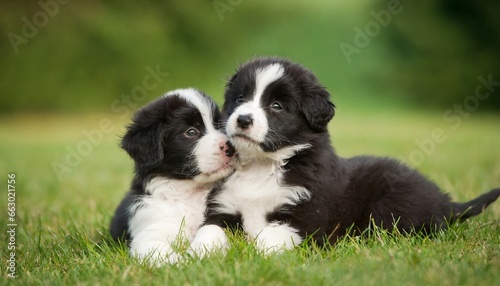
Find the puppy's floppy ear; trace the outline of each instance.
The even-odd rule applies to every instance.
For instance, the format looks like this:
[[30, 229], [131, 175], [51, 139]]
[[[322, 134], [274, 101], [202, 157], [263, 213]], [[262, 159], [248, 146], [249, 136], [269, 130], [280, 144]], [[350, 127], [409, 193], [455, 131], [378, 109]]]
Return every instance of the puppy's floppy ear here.
[[156, 124], [148, 126], [140, 126], [136, 122], [129, 126], [126, 133], [122, 139], [121, 146], [140, 167], [155, 167], [164, 159], [163, 138], [163, 134], [161, 133], [159, 124]]
[[327, 131], [327, 126], [329, 122], [333, 117], [335, 113], [335, 106], [330, 100], [330, 95], [326, 89], [318, 83], [316, 82], [309, 83], [310, 82], [302, 84], [304, 95], [301, 104], [301, 109], [307, 120], [311, 129], [316, 132], [323, 132]]

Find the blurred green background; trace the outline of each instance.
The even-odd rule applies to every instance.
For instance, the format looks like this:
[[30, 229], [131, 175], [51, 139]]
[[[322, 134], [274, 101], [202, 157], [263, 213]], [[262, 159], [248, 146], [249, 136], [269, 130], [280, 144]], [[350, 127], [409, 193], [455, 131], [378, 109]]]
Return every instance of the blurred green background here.
[[[500, 83], [500, 3], [494, 0], [476, 1], [458, 0], [426, 1], [396, 0], [384, 1], [365, 0], [361, 1], [251, 1], [239, 0], [193, 1], [97, 1], [42, 0], [38, 1], [0, 1], [0, 27], [3, 38], [0, 42], [0, 113], [60, 112], [65, 113], [99, 112], [120, 114], [120, 106], [133, 110], [168, 90], [194, 85], [213, 96], [221, 103], [225, 80], [241, 64], [257, 55], [275, 55], [287, 57], [312, 69], [332, 94], [332, 98], [339, 108], [350, 106], [356, 108], [403, 108], [445, 110], [475, 94], [479, 76]], [[497, 83], [488, 99], [479, 101], [478, 111], [496, 112], [500, 110], [500, 89]], [[164, 76], [156, 85], [145, 88], [143, 81], [151, 69], [161, 71]]]

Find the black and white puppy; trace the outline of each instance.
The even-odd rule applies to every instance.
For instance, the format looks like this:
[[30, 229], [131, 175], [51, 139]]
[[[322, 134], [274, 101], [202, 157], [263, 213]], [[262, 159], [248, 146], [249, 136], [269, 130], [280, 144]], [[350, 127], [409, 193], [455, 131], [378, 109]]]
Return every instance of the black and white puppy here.
[[215, 242], [226, 241], [223, 228], [242, 226], [259, 249], [266, 252], [291, 248], [302, 243], [306, 236], [311, 235], [314, 241], [320, 245], [328, 241], [334, 243], [350, 229], [360, 233], [373, 224], [391, 230], [395, 227], [406, 233], [417, 231], [429, 232], [438, 228], [445, 228], [448, 223], [479, 214], [500, 195], [500, 189], [495, 189], [467, 203], [455, 203], [434, 184], [416, 171], [392, 159], [363, 156], [346, 159], [337, 156], [330, 144], [327, 125], [334, 115], [334, 106], [330, 101], [330, 95], [312, 72], [299, 65], [284, 59], [274, 58], [260, 58], [243, 65], [229, 81], [226, 88], [223, 115], [227, 120], [226, 131], [239, 156], [241, 167], [219, 187], [208, 196], [207, 219], [190, 246], [202, 256], [217, 246]]
[[195, 89], [179, 89], [168, 93], [137, 111], [121, 143], [121, 147], [126, 150], [135, 163], [135, 175], [129, 191], [117, 209], [110, 228], [111, 235], [116, 239], [125, 238], [128, 242], [131, 254], [141, 259], [148, 258], [157, 263], [176, 263], [180, 257], [171, 244], [178, 239], [192, 240], [203, 221], [206, 207], [206, 197], [217, 181], [230, 175], [234, 170], [234, 148], [229, 144], [228, 139], [219, 129], [220, 115], [217, 105], [210, 97]]

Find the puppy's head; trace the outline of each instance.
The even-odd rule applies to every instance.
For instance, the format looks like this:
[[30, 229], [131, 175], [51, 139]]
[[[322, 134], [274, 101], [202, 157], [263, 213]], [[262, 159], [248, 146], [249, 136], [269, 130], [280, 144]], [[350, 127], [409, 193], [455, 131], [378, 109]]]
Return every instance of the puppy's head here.
[[209, 183], [230, 175], [233, 171], [233, 160], [234, 150], [227, 138], [218, 128], [220, 118], [220, 114], [214, 101], [201, 92], [195, 89], [179, 89], [166, 94], [137, 111], [121, 143], [121, 147], [134, 159], [137, 173], [144, 175], [154, 175], [180, 179], [190, 179], [203, 183]]
[[327, 132], [327, 125], [334, 115], [334, 106], [330, 101], [330, 95], [320, 83], [312, 72], [301, 66], [284, 59], [276, 58], [259, 58], [241, 66], [227, 84], [223, 109], [223, 114], [227, 120], [226, 131], [239, 153], [244, 153], [251, 156], [265, 156], [288, 147], [303, 146], [308, 145], [311, 138]]

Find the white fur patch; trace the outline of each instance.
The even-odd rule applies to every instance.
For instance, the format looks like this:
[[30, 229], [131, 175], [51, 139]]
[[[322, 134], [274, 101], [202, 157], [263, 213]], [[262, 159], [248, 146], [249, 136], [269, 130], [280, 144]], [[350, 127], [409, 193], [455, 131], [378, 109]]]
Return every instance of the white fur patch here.
[[300, 151], [311, 147], [311, 145], [309, 144], [297, 144], [299, 145], [286, 146], [288, 147], [281, 148], [274, 152], [264, 152], [264, 156], [279, 164], [279, 166], [283, 166], [286, 164], [288, 159], [292, 157]]
[[287, 224], [270, 224], [264, 228], [255, 239], [256, 247], [260, 250], [265, 254], [269, 254], [275, 252], [279, 252], [284, 250], [291, 249], [298, 245], [302, 242], [302, 238], [297, 234], [297, 230], [291, 227]]
[[228, 239], [223, 229], [218, 226], [214, 225], [207, 225], [200, 228], [197, 233], [195, 238], [192, 242], [190, 246], [189, 252], [199, 258], [205, 257], [211, 253], [218, 250], [222, 251], [226, 251], [229, 246]]
[[202, 223], [204, 219], [204, 213], [206, 206], [206, 198], [212, 186], [201, 186], [191, 181], [185, 180], [178, 180], [156, 177], [149, 182], [146, 187], [146, 193], [151, 195], [142, 197], [129, 211], [135, 211], [129, 222], [129, 226], [131, 238], [130, 249], [131, 254], [141, 259], [151, 259], [155, 261], [171, 263], [176, 263], [179, 259], [179, 255], [171, 245], [178, 240], [184, 240], [189, 241], [193, 239], [199, 227]]
[[253, 101], [259, 104], [261, 97], [268, 85], [276, 81], [282, 77], [284, 73], [284, 68], [280, 63], [275, 63], [262, 68], [256, 71], [256, 79], [255, 86], [256, 86], [253, 98]]
[[[266, 218], [268, 214], [273, 212], [279, 207], [286, 205], [294, 205], [310, 198], [310, 193], [306, 188], [299, 186], [283, 186], [281, 182], [284, 171], [281, 167], [286, 163], [280, 162], [276, 162], [268, 159], [258, 161], [244, 165], [231, 176], [227, 180], [221, 193], [215, 197], [215, 202], [222, 206], [217, 210], [223, 213], [235, 214], [240, 213], [243, 221], [243, 227], [250, 237], [254, 239], [259, 239], [261, 244], [267, 248], [279, 245], [289, 247], [291, 238], [295, 244], [300, 244], [302, 240], [290, 226], [288, 229], [283, 226], [276, 229], [281, 235], [273, 239], [265, 230], [264, 235], [260, 234], [270, 225]], [[283, 229], [287, 229], [289, 233], [285, 235]]]
[[216, 130], [213, 126], [212, 106], [212, 102], [201, 94], [196, 89], [192, 88], [185, 89], [179, 89], [169, 92], [163, 96], [177, 95], [193, 105], [197, 108], [201, 115], [203, 119], [204, 125], [209, 132]]

